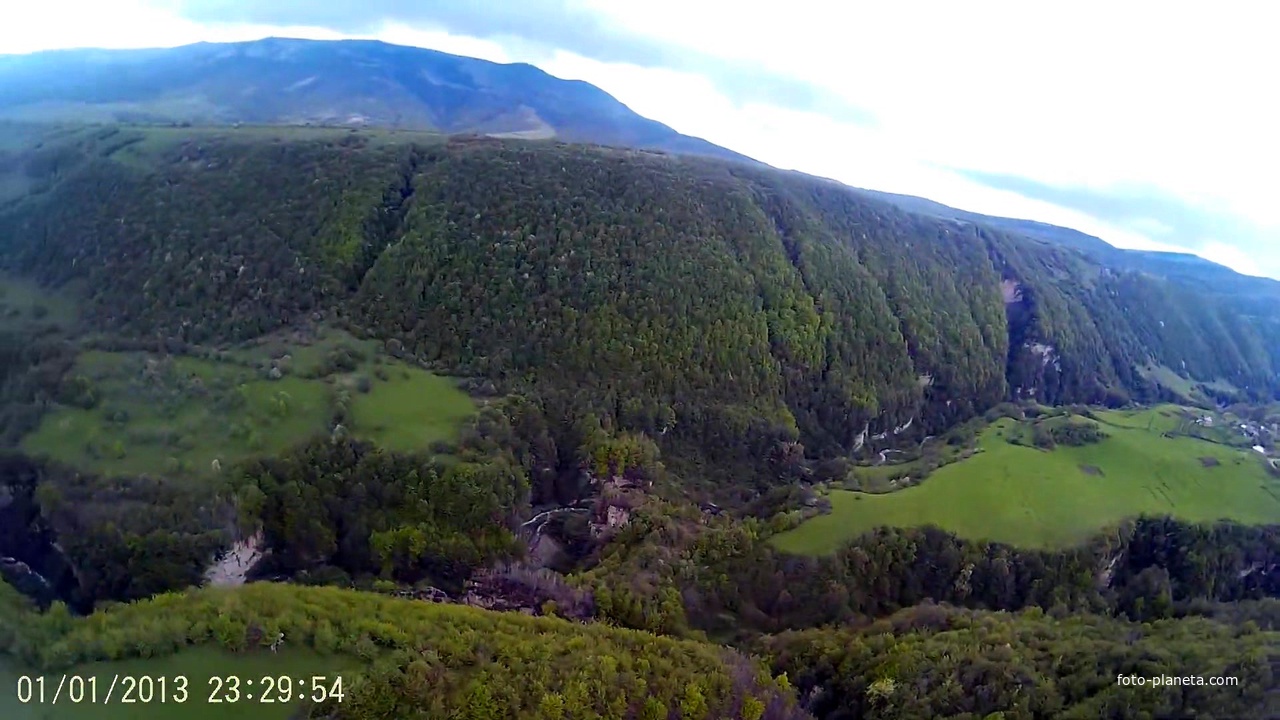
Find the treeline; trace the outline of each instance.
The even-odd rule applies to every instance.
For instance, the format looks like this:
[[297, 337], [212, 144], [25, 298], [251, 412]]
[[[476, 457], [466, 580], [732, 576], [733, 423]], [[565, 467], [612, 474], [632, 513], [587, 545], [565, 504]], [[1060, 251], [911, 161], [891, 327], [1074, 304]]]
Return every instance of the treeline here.
[[[1144, 621], [1216, 612], [1214, 604], [1280, 598], [1280, 526], [1196, 525], [1165, 518], [1138, 518], [1081, 546], [1058, 550], [1021, 549], [997, 543], [968, 541], [936, 528], [880, 528], [856, 539], [829, 557], [798, 557], [779, 553], [766, 542], [771, 530], [765, 523], [703, 516], [697, 510], [654, 501], [633, 509], [630, 524], [592, 558], [584, 580], [628, 597], [629, 612], [613, 620], [638, 628], [692, 627], [719, 637], [740, 637], [881, 617], [929, 601], [978, 609], [1012, 611], [1035, 607], [1054, 613], [1099, 613]], [[672, 606], [664, 601], [671, 593], [685, 601]]]
[[[763, 642], [778, 672], [786, 672], [805, 701], [804, 706], [820, 720], [867, 718], [886, 720], [1001, 718], [1005, 720], [1187, 718], [1262, 718], [1280, 715], [1280, 675], [1280, 633], [1260, 631], [1257, 627], [1232, 627], [1202, 618], [1141, 624], [1094, 615], [1051, 617], [1037, 609], [1015, 614], [993, 614], [925, 604], [865, 626], [786, 633]], [[1204, 678], [1205, 684], [1151, 687], [1150, 678]], [[1238, 684], [1226, 687], [1208, 685], [1209, 678], [1233, 678]], [[1133, 675], [1148, 679], [1145, 687], [1119, 682]]]
[[826, 181], [713, 160], [657, 156], [558, 144], [498, 141], [397, 147], [348, 133], [327, 140], [265, 141], [196, 131], [185, 143], [158, 140], [126, 164], [101, 155], [90, 134], [59, 156], [56, 177], [32, 155], [30, 172], [50, 180], [50, 190], [0, 212], [0, 264], [52, 283], [87, 279], [90, 318], [125, 333], [201, 343], [251, 337], [314, 314], [339, 316], [441, 368], [494, 381], [505, 391], [520, 390], [536, 405], [556, 442], [587, 415], [658, 439], [674, 465], [690, 462], [729, 490], [778, 482], [765, 460], [781, 450], [820, 461], [856, 453], [878, 435], [908, 443], [973, 416], [1007, 398], [1122, 404], [1159, 394], [1134, 369], [1151, 361], [1207, 378], [1224, 378], [1259, 395], [1272, 385], [1273, 361], [1251, 323], [1172, 283], [1097, 267], [1075, 253], [974, 226], [914, 216]]
[[30, 333], [0, 328], [0, 448], [15, 447], [23, 436], [36, 428], [44, 411], [51, 403], [66, 399], [63, 378], [74, 364], [75, 354], [74, 346], [64, 338], [52, 333], [34, 336]]
[[[242, 653], [263, 653], [282, 632], [289, 647], [306, 647], [327, 655], [345, 655], [360, 661], [360, 670], [344, 673], [343, 699], [307, 708], [304, 715], [317, 718], [461, 718], [488, 720], [523, 717], [551, 720], [586, 717], [778, 720], [805, 718], [788, 683], [746, 656], [721, 647], [592, 624], [396, 599], [356, 591], [262, 583], [229, 590], [197, 590], [114, 607], [84, 618], [72, 618], [58, 605], [42, 616], [20, 611], [0, 616], [0, 649], [41, 670], [57, 672], [85, 662], [134, 658], [163, 658], [190, 646], [211, 646]], [[0, 607], [19, 606], [0, 583]]]

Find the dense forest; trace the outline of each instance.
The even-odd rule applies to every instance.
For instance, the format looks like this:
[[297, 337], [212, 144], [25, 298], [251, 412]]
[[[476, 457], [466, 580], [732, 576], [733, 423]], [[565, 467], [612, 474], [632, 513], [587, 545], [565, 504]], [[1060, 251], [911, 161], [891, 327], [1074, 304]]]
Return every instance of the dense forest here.
[[1153, 363], [1207, 382], [1221, 379], [1258, 398], [1272, 394], [1276, 367], [1257, 329], [1207, 299], [1162, 279], [1102, 268], [1078, 253], [976, 226], [914, 216], [826, 181], [731, 162], [549, 143], [335, 134], [326, 139], [272, 140], [232, 132], [152, 137], [144, 130], [107, 128], [9, 155], [8, 162], [36, 190], [0, 211], [0, 264], [54, 286], [76, 280], [86, 290], [89, 321], [114, 333], [208, 344], [250, 338], [308, 317], [338, 318], [444, 370], [484, 377], [531, 394], [558, 433], [591, 412], [624, 429], [660, 435], [669, 449], [697, 447], [719, 466], [746, 475], [782, 443], [797, 442], [815, 460], [856, 453], [877, 437], [923, 437], [1014, 396], [1050, 403], [1113, 403], [1153, 398], [1156, 390], [1137, 370]]
[[[961, 538], [936, 528], [880, 528], [823, 557], [788, 556], [768, 541], [818, 506], [813, 487], [870, 467], [884, 448], [971, 444], [975, 426], [1015, 405], [1125, 405], [1166, 399], [1170, 389], [1150, 379], [1154, 368], [1234, 402], [1273, 400], [1280, 363], [1261, 324], [1172, 280], [1102, 266], [1077, 252], [975, 224], [918, 216], [825, 180], [733, 162], [553, 143], [373, 132], [67, 127], [0, 152], [0, 210], [0, 269], [77, 300], [81, 326], [29, 332], [0, 325], [0, 547], [2, 576], [37, 601], [33, 609], [0, 582], [0, 654], [52, 671], [89, 661], [172, 655], [197, 645], [257, 653], [282, 631], [300, 646], [364, 663], [346, 702], [305, 708], [310, 717], [831, 718], [1269, 717], [1277, 714], [1280, 526], [1194, 525], [1163, 517], [1133, 517], [1072, 548], [1031, 549]], [[84, 348], [196, 357], [231, 356], [251, 342], [315, 325], [341, 328], [379, 356], [453, 376], [478, 402], [456, 439], [399, 452], [349, 435], [348, 391], [305, 442], [184, 478], [93, 472], [17, 449], [50, 409], [97, 408], [92, 381], [70, 371]], [[1243, 689], [1151, 694], [1116, 687], [1116, 674], [1235, 674]], [[212, 560], [252, 535], [264, 545], [246, 588], [197, 590]], [[1046, 430], [1042, 446], [1102, 442], [1099, 426], [1065, 424]]]
[[[1274, 718], [1280, 710], [1275, 670], [1277, 634], [1252, 627], [1243, 631], [1206, 619], [1138, 624], [1092, 616], [1052, 617], [1035, 610], [1012, 615], [964, 611], [925, 604], [862, 627], [785, 633], [768, 641], [778, 669], [786, 671], [816, 716], [833, 720], [851, 718], [1079, 718]], [[1116, 680], [1131, 677], [1205, 677], [1206, 685], [1133, 689]], [[1239, 686], [1211, 687], [1207, 678], [1237, 677]]]

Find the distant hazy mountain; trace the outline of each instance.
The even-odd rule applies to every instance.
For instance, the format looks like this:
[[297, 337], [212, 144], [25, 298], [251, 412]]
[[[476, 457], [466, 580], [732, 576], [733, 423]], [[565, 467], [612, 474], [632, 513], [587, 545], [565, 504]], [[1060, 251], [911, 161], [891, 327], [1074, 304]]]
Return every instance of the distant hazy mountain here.
[[1242, 309], [1251, 314], [1265, 314], [1274, 312], [1280, 302], [1280, 282], [1271, 279], [1247, 276], [1193, 254], [1119, 249], [1099, 238], [1078, 231], [1035, 221], [989, 216], [957, 209], [919, 197], [859, 189], [858, 193], [889, 202], [907, 211], [936, 218], [979, 224], [1018, 234], [1052, 244], [1073, 248], [1102, 263], [1116, 269], [1138, 271], [1179, 281], [1204, 292], [1233, 298], [1244, 302]]
[[221, 124], [289, 124], [362, 125], [527, 138], [547, 138], [747, 160], [744, 156], [638, 115], [606, 92], [586, 82], [558, 79], [529, 64], [502, 64], [435, 51], [371, 41], [319, 41], [271, 38], [258, 41], [226, 44], [202, 43], [169, 49], [125, 50], [63, 50], [16, 56], [0, 56], [0, 118], [31, 120]]

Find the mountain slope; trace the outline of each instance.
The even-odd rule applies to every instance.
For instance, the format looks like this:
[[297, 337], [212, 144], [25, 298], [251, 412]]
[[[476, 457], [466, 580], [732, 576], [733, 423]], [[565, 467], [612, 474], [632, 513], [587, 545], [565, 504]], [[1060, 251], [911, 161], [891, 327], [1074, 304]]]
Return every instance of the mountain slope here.
[[1130, 396], [1155, 397], [1138, 369], [1152, 363], [1178, 369], [1201, 381], [1225, 380], [1255, 396], [1273, 392], [1277, 364], [1258, 325], [1216, 301], [1147, 275], [1111, 271], [1074, 252], [981, 227], [923, 218], [825, 181], [740, 163], [541, 142], [322, 131], [304, 133], [173, 129], [83, 130], [47, 139], [42, 147], [5, 155], [32, 191], [0, 212], [0, 265], [46, 283], [85, 286], [85, 315], [100, 327], [136, 336], [202, 344], [247, 339], [312, 318], [339, 318], [448, 372], [484, 376], [532, 395], [556, 428], [593, 416], [608, 427], [651, 433], [668, 445], [768, 474], [760, 460], [794, 439], [818, 459], [863, 452], [879, 442], [923, 437], [1013, 396], [1048, 402], [1122, 402]]
[[1273, 300], [1280, 304], [1280, 281], [1243, 275], [1223, 266], [1189, 253], [1132, 250], [1118, 248], [1097, 237], [1075, 230], [1036, 221], [992, 216], [961, 210], [919, 197], [859, 189], [858, 193], [891, 203], [907, 211], [938, 218], [977, 223], [1045, 242], [1075, 249], [1098, 261], [1115, 269], [1147, 273], [1185, 283], [1199, 291], [1232, 297]]
[[455, 133], [467, 132], [515, 137], [550, 138], [748, 160], [744, 156], [696, 138], [685, 136], [658, 122], [641, 117], [603, 91], [585, 82], [560, 80], [528, 64], [501, 64], [434, 51], [371, 41], [317, 41], [271, 38], [258, 41], [226, 44], [202, 43], [170, 49], [50, 51], [23, 56], [0, 56], [0, 117], [12, 119], [160, 123], [364, 125]]

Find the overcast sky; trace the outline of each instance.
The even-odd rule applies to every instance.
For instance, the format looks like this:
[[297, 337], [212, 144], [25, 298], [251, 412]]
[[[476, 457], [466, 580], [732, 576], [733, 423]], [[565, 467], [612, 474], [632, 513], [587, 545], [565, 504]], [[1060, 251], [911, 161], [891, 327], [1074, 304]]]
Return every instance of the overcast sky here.
[[557, 76], [590, 81], [646, 116], [772, 164], [837, 179], [855, 186], [919, 195], [962, 209], [1045, 221], [1089, 232], [1122, 247], [1189, 250], [1243, 272], [1280, 277], [1280, 102], [1275, 98], [1280, 55], [1274, 29], [1279, 16], [1263, 3], [1031, 2], [845, 2], [797, 0], [775, 3], [709, 0], [168, 0], [53, 0], [8, 4], [0, 28], [0, 54], [66, 47], [149, 47], [276, 36], [375, 38], [505, 62], [530, 62]]

